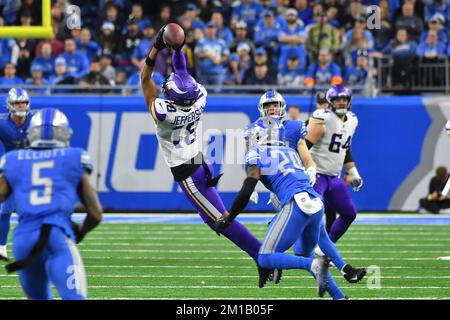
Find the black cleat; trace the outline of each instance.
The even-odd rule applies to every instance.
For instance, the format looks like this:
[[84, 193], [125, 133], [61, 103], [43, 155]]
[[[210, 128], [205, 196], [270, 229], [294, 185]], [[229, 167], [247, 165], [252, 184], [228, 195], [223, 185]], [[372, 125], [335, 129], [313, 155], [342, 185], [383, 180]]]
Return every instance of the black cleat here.
[[313, 273], [318, 286], [318, 293], [319, 297], [323, 297], [328, 287], [328, 278], [327, 278], [330, 259], [324, 256], [322, 257], [318, 257], [313, 260], [313, 263], [311, 267], [311, 270]]
[[272, 281], [276, 284], [277, 284], [281, 281], [282, 275], [282, 269], [272, 269], [268, 279], [268, 281]]
[[9, 258], [6, 257], [0, 254], [0, 261], [9, 261]]
[[345, 279], [350, 283], [356, 283], [363, 279], [367, 272], [365, 268], [353, 268], [350, 264], [346, 264], [341, 271]]
[[269, 269], [263, 268], [262, 267], [258, 265], [259, 281], [259, 288], [263, 288], [268, 280], [273, 271], [273, 269]]

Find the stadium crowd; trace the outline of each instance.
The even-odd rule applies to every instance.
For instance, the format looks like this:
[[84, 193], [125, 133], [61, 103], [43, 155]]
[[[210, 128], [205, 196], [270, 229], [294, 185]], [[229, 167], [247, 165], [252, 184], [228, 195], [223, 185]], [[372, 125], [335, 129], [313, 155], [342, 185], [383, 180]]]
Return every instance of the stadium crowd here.
[[[52, 1], [51, 16], [54, 38], [50, 40], [20, 39], [0, 39], [0, 85], [7, 86], [26, 84], [38, 86], [72, 84], [89, 87], [97, 85], [139, 85], [139, 71], [160, 27], [169, 22], [178, 22], [186, 32], [186, 43], [183, 50], [187, 57], [189, 71], [204, 85], [274, 85], [290, 87], [337, 84], [370, 86], [377, 75], [377, 60], [384, 57], [396, 59], [397, 77], [406, 77], [413, 61], [434, 61], [449, 56], [448, 35], [450, 1], [382, 0], [252, 0], [230, 1], [195, 0], [187, 1], [172, 0], [162, 1], [100, 0], [58, 0]], [[15, 25], [28, 26], [41, 24], [41, 1], [29, 0], [0, 0], [0, 25]], [[156, 83], [160, 85], [171, 71], [169, 53], [166, 49], [158, 58], [153, 76]], [[373, 25], [373, 18], [366, 9], [372, 4], [379, 7], [379, 26]], [[80, 7], [81, 19], [77, 20], [70, 4]]]

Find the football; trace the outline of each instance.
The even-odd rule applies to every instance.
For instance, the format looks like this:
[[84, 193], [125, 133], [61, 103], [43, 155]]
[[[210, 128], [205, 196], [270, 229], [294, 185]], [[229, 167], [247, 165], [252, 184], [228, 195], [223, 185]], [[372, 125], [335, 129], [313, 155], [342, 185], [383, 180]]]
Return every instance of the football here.
[[183, 46], [185, 39], [185, 35], [184, 31], [181, 26], [175, 23], [170, 23], [166, 25], [163, 35], [163, 38], [164, 42], [168, 48], [177, 49], [181, 48]]

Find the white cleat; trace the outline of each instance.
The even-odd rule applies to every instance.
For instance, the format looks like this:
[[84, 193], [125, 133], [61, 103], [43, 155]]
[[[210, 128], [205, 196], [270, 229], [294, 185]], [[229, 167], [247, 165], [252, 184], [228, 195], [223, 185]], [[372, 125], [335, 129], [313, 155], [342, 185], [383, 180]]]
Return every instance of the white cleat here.
[[7, 249], [7, 245], [0, 245], [0, 260], [8, 260]]
[[318, 288], [318, 293], [319, 297], [323, 297], [328, 287], [328, 277], [327, 279], [329, 264], [329, 259], [326, 257], [317, 257], [319, 258], [314, 258], [311, 266], [311, 270], [314, 275]]
[[316, 257], [321, 257], [325, 256], [325, 255], [318, 245], [317, 244], [314, 250], [314, 253]]

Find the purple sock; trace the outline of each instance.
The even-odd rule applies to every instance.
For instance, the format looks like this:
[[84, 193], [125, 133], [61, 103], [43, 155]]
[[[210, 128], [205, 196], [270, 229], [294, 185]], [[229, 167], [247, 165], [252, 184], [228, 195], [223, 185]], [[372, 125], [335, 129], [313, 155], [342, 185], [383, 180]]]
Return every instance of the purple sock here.
[[[261, 246], [261, 242], [247, 230], [247, 228], [235, 220], [221, 233], [226, 237], [234, 243], [241, 249], [249, 254], [256, 263], [258, 258], [258, 253]], [[210, 225], [211, 228], [214, 229], [214, 227]]]
[[336, 243], [349, 227], [352, 221], [348, 222], [346, 220], [341, 217], [340, 217], [336, 219], [331, 228], [329, 236], [332, 242]]

